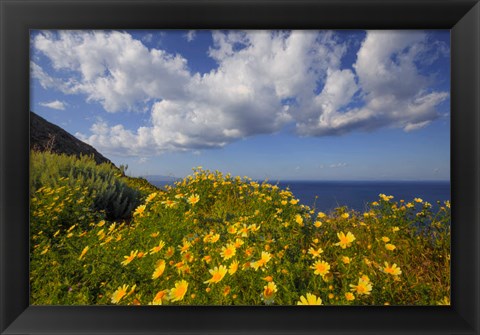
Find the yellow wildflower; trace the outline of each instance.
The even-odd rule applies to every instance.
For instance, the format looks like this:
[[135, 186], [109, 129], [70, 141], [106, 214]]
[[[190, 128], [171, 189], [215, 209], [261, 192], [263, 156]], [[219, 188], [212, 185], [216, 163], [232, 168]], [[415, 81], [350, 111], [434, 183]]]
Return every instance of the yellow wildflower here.
[[169, 298], [172, 302], [179, 301], [183, 299], [188, 289], [188, 284], [189, 283], [184, 280], [179, 281], [175, 282], [175, 287], [171, 289], [170, 290], [169, 294]]
[[382, 239], [382, 241], [386, 243], [390, 241], [390, 238], [389, 238], [385, 236], [384, 236], [380, 239]]
[[354, 294], [350, 292], [346, 292], [345, 295], [345, 297], [347, 301], [351, 301], [355, 300], [355, 298]]
[[165, 269], [166, 264], [164, 260], [161, 260], [157, 262], [155, 270], [152, 276], [152, 279], [156, 279], [160, 277], [163, 273]]
[[152, 302], [152, 305], [162, 305], [164, 301], [168, 300], [168, 295], [167, 297], [168, 290], [161, 290], [163, 291], [159, 291], [155, 296]]
[[238, 268], [239, 264], [237, 260], [234, 260], [230, 265], [228, 271], [229, 274], [232, 275], [238, 270]]
[[193, 194], [188, 197], [187, 202], [193, 205], [199, 202], [200, 198], [199, 195], [195, 194]]
[[150, 254], [154, 254], [158, 252], [165, 246], [165, 242], [162, 240], [160, 240], [158, 245], [154, 247], [150, 250]]
[[227, 272], [227, 268], [225, 266], [221, 265], [220, 267], [215, 267], [214, 269], [210, 269], [209, 271], [212, 276], [212, 278], [204, 282], [205, 284], [216, 283], [220, 282], [224, 277]]
[[142, 216], [146, 208], [146, 206], [145, 205], [141, 205], [137, 207], [133, 215], [136, 216], [136, 215], [141, 216]]
[[342, 262], [345, 264], [349, 264], [351, 261], [351, 259], [347, 256], [342, 256]]
[[82, 251], [78, 259], [79, 260], [81, 260], [85, 255], [89, 249], [89, 246], [86, 246]]
[[127, 293], [128, 287], [130, 286], [126, 285], [124, 285], [120, 287], [113, 293], [111, 300], [112, 303], [118, 303]]
[[323, 249], [321, 248], [315, 249], [312, 247], [310, 247], [308, 251], [308, 253], [312, 255], [312, 258], [315, 258], [320, 257], [320, 254], [323, 253]]
[[449, 297], [445, 296], [444, 298], [439, 301], [437, 301], [437, 305], [448, 305], [449, 307], [450, 303], [451, 305]]
[[178, 247], [181, 253], [182, 254], [188, 251], [192, 244], [188, 241], [184, 240], [182, 246], [179, 245]]
[[220, 253], [221, 257], [225, 260], [232, 258], [236, 253], [236, 249], [234, 244], [229, 244], [224, 247], [222, 247], [222, 249]]
[[310, 268], [315, 270], [314, 273], [314, 274], [323, 276], [327, 274], [328, 273], [330, 269], [330, 265], [326, 262], [324, 261], [318, 260], [311, 266], [310, 267]]
[[340, 246], [343, 250], [344, 249], [351, 246], [351, 243], [356, 239], [354, 235], [350, 232], [347, 232], [346, 236], [343, 232], [339, 232], [341, 233], [337, 233], [337, 237], [339, 238], [339, 242], [334, 245]]
[[244, 241], [241, 239], [237, 238], [234, 243], [235, 248], [238, 248], [244, 244]]
[[414, 201], [418, 203], [422, 203], [423, 201], [423, 199], [419, 198], [414, 198]]
[[296, 214], [295, 219], [296, 223], [300, 225], [301, 226], [305, 225], [303, 223], [303, 219], [301, 215], [300, 214]]
[[397, 248], [396, 247], [396, 246], [392, 244], [386, 244], [385, 247], [387, 250], [392, 251]]
[[394, 276], [397, 276], [401, 274], [402, 273], [401, 269], [394, 263], [391, 267], [388, 262], [384, 262], [385, 266], [382, 270], [383, 270], [383, 272], [390, 274]]
[[263, 297], [267, 300], [272, 300], [272, 299], [277, 291], [277, 287], [275, 283], [272, 281], [273, 282], [268, 282], [268, 283], [265, 287], [264, 285]]
[[262, 250], [261, 259], [257, 261], [252, 263], [251, 266], [252, 267], [256, 270], [257, 270], [261, 267], [265, 266], [271, 258], [271, 254], [269, 252], [263, 251]]
[[300, 301], [297, 302], [297, 305], [322, 305], [322, 300], [321, 298], [314, 295], [315, 294], [307, 293], [306, 296], [306, 298], [303, 296], [300, 297]]
[[350, 284], [351, 290], [352, 291], [357, 292], [357, 294], [362, 295], [368, 295], [370, 294], [372, 289], [372, 285], [370, 281], [369, 280], [365, 280], [362, 278], [360, 278], [357, 285]]
[[172, 247], [168, 247], [165, 253], [165, 256], [167, 259], [172, 257], [175, 251], [175, 249], [171, 246]]
[[145, 202], [148, 203], [154, 199], [156, 197], [157, 193], [155, 192], [153, 193], [152, 193], [147, 197]]
[[125, 266], [127, 265], [135, 259], [138, 253], [138, 250], [134, 250], [136, 251], [131, 251], [131, 252], [129, 256], [124, 256], [125, 260], [120, 263]]
[[350, 217], [349, 213], [344, 213], [340, 216], [344, 219], [348, 219]]

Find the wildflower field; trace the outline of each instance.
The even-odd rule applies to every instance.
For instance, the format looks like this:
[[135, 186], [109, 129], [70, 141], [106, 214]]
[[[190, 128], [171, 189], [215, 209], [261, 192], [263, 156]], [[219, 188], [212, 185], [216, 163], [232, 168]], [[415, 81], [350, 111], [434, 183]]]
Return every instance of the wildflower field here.
[[301, 204], [291, 192], [267, 182], [259, 183], [246, 177], [238, 177], [197, 169], [188, 177], [165, 190], [158, 190], [144, 180], [125, 177], [110, 166], [96, 166], [86, 157], [79, 159], [62, 155], [32, 152], [31, 183], [31, 304], [38, 305], [366, 305], [433, 305], [450, 303], [450, 202], [439, 203], [437, 212], [432, 210], [432, 205], [420, 199], [398, 199], [382, 194], [361, 213], [342, 207], [327, 214]]

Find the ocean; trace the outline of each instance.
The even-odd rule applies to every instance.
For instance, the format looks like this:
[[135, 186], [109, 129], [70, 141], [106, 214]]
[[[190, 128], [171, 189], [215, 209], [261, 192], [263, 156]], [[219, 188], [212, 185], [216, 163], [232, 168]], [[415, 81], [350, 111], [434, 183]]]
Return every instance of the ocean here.
[[[413, 201], [414, 198], [420, 198], [432, 204], [435, 210], [438, 207], [436, 202], [450, 200], [450, 181], [280, 181], [277, 185], [283, 189], [289, 188], [296, 198], [303, 204], [313, 207], [318, 211], [322, 211], [327, 213], [340, 206], [346, 206], [357, 211], [364, 211], [367, 203], [377, 201], [381, 193], [394, 196], [393, 200], [397, 200]], [[173, 182], [154, 182], [150, 182], [158, 187], [162, 187]]]

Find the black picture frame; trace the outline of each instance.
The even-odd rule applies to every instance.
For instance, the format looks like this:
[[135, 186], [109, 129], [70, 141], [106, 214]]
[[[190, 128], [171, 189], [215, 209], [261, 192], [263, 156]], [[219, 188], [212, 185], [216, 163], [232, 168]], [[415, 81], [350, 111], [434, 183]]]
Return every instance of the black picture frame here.
[[[423, 0], [419, 1], [377, 0], [262, 0], [256, 1], [242, 0], [98, 0], [0, 0], [1, 46], [0, 95], [0, 334], [150, 334], [181, 333], [228, 334], [259, 333], [386, 334], [479, 334], [480, 268], [479, 264], [480, 226], [479, 172], [480, 162], [480, 6], [477, 0]], [[29, 306], [29, 101], [29, 29], [214, 29], [234, 29], [240, 28], [261, 29], [451, 29], [451, 91], [452, 279], [452, 305], [432, 307], [317, 307], [307, 308], [285, 307], [190, 307], [170, 306], [162, 308], [150, 307], [103, 307]]]

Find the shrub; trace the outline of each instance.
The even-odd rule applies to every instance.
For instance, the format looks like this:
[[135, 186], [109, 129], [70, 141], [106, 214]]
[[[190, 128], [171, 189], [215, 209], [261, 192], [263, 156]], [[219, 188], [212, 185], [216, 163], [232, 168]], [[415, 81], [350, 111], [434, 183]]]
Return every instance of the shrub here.
[[127, 182], [122, 177], [120, 171], [110, 164], [106, 163], [97, 165], [92, 157], [82, 156], [79, 158], [62, 154], [57, 154], [49, 152], [43, 152], [31, 151], [31, 166], [30, 170], [31, 182], [31, 193], [33, 196], [40, 187], [49, 187], [53, 189], [61, 187], [70, 187], [74, 188], [79, 187], [86, 191], [85, 197], [93, 199], [93, 203], [89, 203], [94, 211], [103, 212], [108, 220], [129, 219], [132, 210], [141, 202], [141, 192], [132, 187], [128, 186]]

